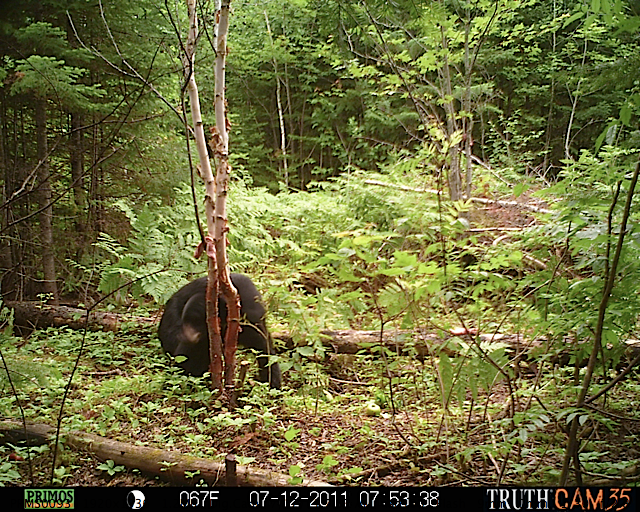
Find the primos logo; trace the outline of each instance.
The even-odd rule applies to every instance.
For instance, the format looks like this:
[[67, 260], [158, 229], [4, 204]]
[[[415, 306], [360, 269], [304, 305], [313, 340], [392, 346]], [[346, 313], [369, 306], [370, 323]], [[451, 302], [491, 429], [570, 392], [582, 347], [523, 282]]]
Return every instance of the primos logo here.
[[74, 490], [70, 489], [25, 489], [24, 494], [24, 509], [74, 509]]

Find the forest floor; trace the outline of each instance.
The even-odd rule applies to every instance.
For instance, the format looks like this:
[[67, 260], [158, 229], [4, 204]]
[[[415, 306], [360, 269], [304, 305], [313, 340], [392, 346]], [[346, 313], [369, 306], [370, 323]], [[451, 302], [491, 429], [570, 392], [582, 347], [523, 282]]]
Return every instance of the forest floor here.
[[[466, 424], [461, 417], [444, 419], [441, 414], [427, 412], [423, 402], [419, 409], [400, 411], [394, 416], [386, 412], [377, 417], [356, 414], [342, 407], [316, 414], [311, 410], [294, 415], [285, 407], [276, 407], [272, 412], [277, 419], [268, 431], [248, 426], [229, 432], [217, 439], [205, 437], [201, 442], [208, 444], [212, 453], [234, 452], [237, 456], [251, 458], [250, 467], [286, 474], [291, 464], [301, 467], [305, 480], [322, 481], [332, 485], [408, 487], [461, 486], [495, 486], [504, 460], [497, 455], [482, 456], [472, 448], [491, 446], [491, 429], [486, 427], [486, 420], [474, 413]], [[90, 454], [65, 452], [64, 459], [72, 470], [64, 486], [163, 486], [169, 484], [154, 477], [123, 469], [111, 476], [96, 467], [102, 462]], [[562, 464], [561, 449], [532, 450], [515, 445], [510, 454], [504, 481], [513, 485], [515, 476], [520, 485], [546, 485], [536, 471], [538, 467], [559, 468]], [[615, 430], [595, 428], [592, 439], [609, 447], [608, 451], [601, 454], [599, 462], [614, 466], [622, 461], [640, 458], [640, 450], [634, 440], [640, 438], [640, 422], [623, 420]], [[274, 440], [273, 432], [293, 428], [300, 430], [293, 444]], [[491, 401], [494, 405], [508, 403], [509, 395], [505, 385], [492, 389]], [[162, 448], [153, 439], [154, 426], [148, 430], [138, 431], [135, 442]], [[547, 435], [562, 447], [565, 437], [559, 424], [552, 423], [547, 426]], [[34, 459], [36, 473], [47, 474], [50, 470], [50, 453]], [[612, 484], [606, 475], [587, 472], [585, 476], [600, 485]], [[177, 440], [171, 449], [187, 454], [192, 453], [193, 445]], [[526, 473], [517, 476], [513, 474], [514, 466], [530, 468], [533, 479], [528, 483]], [[425, 424], [431, 425], [433, 432], [442, 427], [442, 434], [426, 439]], [[605, 411], [613, 417], [621, 415], [624, 411]], [[180, 421], [188, 428], [188, 422], [178, 416], [172, 419]], [[23, 486], [29, 481], [27, 474], [23, 472]], [[128, 434], [124, 432], [117, 438], [126, 439]], [[354, 472], [344, 471], [351, 468], [360, 468]], [[275, 443], [279, 446], [274, 454]], [[635, 397], [628, 396], [632, 403]]]
[[[270, 394], [265, 386], [258, 386], [258, 398], [250, 398], [257, 389], [251, 390], [235, 413], [212, 406], [206, 396], [206, 383], [185, 385], [183, 375], [175, 374], [161, 380], [155, 373], [161, 364], [154, 332], [148, 331], [131, 345], [130, 333], [117, 334], [110, 347], [123, 347], [120, 354], [98, 352], [72, 388], [69, 400], [74, 417], [87, 421], [85, 431], [121, 441], [191, 454], [221, 462], [227, 453], [234, 453], [241, 463], [288, 476], [294, 466], [301, 478], [336, 485], [380, 486], [437, 486], [552, 485], [562, 464], [566, 435], [561, 421], [540, 415], [528, 422], [525, 418], [531, 398], [527, 390], [534, 389], [535, 373], [523, 374], [516, 381], [519, 388], [510, 390], [503, 381], [473, 396], [468, 389], [462, 407], [451, 402], [444, 414], [432, 361], [428, 358], [421, 362], [403, 355], [388, 363], [387, 369], [372, 355], [336, 356], [318, 364], [318, 386], [285, 377], [284, 391]], [[611, 409], [600, 411], [602, 417], [618, 421], [613, 428], [604, 421], [590, 423], [591, 432], [583, 435], [583, 446], [592, 449], [587, 459], [610, 467], [639, 458], [640, 421], [624, 419], [631, 411], [640, 409], [636, 392], [616, 387]], [[92, 454], [63, 451], [62, 464], [68, 469], [61, 479], [65, 486], [143, 486], [170, 485], [156, 478], [124, 466], [108, 474]], [[485, 227], [524, 227], [534, 219], [522, 208], [490, 206], [473, 211], [471, 221]], [[45, 452], [32, 458], [37, 485], [44, 485], [50, 471], [51, 453]], [[551, 387], [534, 397], [539, 403], [556, 399]], [[608, 475], [586, 471], [590, 480], [606, 486]], [[521, 430], [510, 429], [512, 396]], [[369, 415], [366, 406], [376, 400], [382, 408], [380, 415]], [[51, 358], [60, 360], [61, 342], [51, 342]], [[29, 485], [26, 463], [20, 465], [21, 485]], [[385, 375], [390, 367], [394, 380], [392, 396]], [[186, 389], [196, 389], [189, 400], [180, 394]], [[500, 234], [481, 235], [485, 244]], [[97, 358], [108, 362], [93, 366]]]

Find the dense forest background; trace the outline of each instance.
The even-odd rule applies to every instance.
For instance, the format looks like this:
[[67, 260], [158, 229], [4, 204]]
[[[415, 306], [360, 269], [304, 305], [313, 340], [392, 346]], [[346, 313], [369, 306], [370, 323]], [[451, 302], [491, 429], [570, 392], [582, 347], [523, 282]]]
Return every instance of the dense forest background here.
[[[540, 185], [555, 180], [567, 159], [577, 160], [583, 150], [593, 151], [607, 141], [628, 149], [637, 146], [637, 131], [632, 129], [637, 107], [638, 57], [634, 5], [606, 2], [369, 2], [235, 2], [228, 73], [229, 109], [232, 126], [231, 151], [236, 177], [248, 185], [266, 187], [271, 192], [313, 189], [331, 178], [350, 176], [361, 171], [384, 172], [399, 164], [416, 174], [447, 180], [453, 200], [482, 186], [482, 176], [473, 177], [473, 168], [481, 164], [497, 169], [515, 185], [533, 176]], [[90, 284], [84, 269], [104, 259], [94, 244], [102, 234], [122, 241], [129, 228], [123, 205], [172, 204], [175, 187], [188, 181], [188, 166], [180, 108], [181, 79], [178, 36], [174, 29], [186, 22], [178, 6], [169, 9], [160, 2], [30, 2], [3, 7], [0, 159], [2, 163], [2, 292], [9, 298], [34, 298], [37, 293], [76, 294]], [[199, 45], [198, 74], [206, 119], [212, 119], [213, 74], [211, 45]], [[212, 5], [203, 17], [203, 43], [212, 36]]]
[[[402, 388], [415, 380], [385, 359], [372, 400], [394, 414], [428, 390], [439, 396], [442, 418], [437, 431], [456, 428], [443, 418], [468, 412], [467, 436], [455, 470], [441, 468], [418, 481], [434, 485], [472, 471], [495, 474], [481, 482], [566, 482], [570, 464], [579, 484], [583, 469], [575, 455], [589, 443], [613, 443], [605, 432], [623, 432], [618, 451], [590, 446], [594, 475], [611, 474], [611, 459], [633, 468], [639, 456], [625, 450], [638, 439], [637, 423], [587, 407], [596, 368], [603, 387], [635, 356], [629, 341], [636, 338], [640, 274], [638, 212], [633, 202], [637, 178], [640, 101], [640, 3], [632, 0], [517, 0], [433, 1], [233, 0], [226, 76], [232, 171], [229, 248], [232, 270], [251, 274], [264, 293], [274, 329], [288, 331], [288, 383], [320, 401], [338, 393], [316, 363], [328, 357], [321, 332], [339, 328], [426, 330], [455, 341], [453, 352], [437, 352], [426, 388]], [[36, 300], [43, 304], [101, 305], [150, 315], [180, 286], [205, 270], [192, 254], [198, 242], [184, 115], [186, 111], [181, 56], [187, 25], [183, 4], [153, 0], [5, 1], [0, 16], [0, 274], [3, 302]], [[196, 71], [205, 122], [213, 123], [214, 5], [201, 1]], [[502, 432], [499, 442], [471, 427], [471, 414], [499, 381], [510, 410], [493, 425]], [[472, 337], [489, 331], [536, 341], [535, 363], [522, 361], [522, 350], [504, 345], [489, 347]], [[11, 308], [2, 309], [5, 352], [16, 344]], [[74, 335], [40, 334], [30, 338], [50, 341], [52, 351], [68, 346]], [[340, 383], [351, 378], [352, 359], [330, 363]], [[337, 474], [338, 456], [317, 464], [317, 475]], [[24, 351], [12, 357], [25, 376], [33, 373]], [[626, 390], [613, 404], [637, 403], [637, 390]], [[425, 372], [423, 355], [412, 352], [412, 372]], [[411, 445], [421, 457], [435, 446], [424, 439]], [[543, 388], [555, 397], [551, 406], [533, 398]], [[535, 382], [522, 385], [523, 367], [533, 368]], [[195, 205], [202, 206], [199, 178], [195, 176]], [[0, 481], [17, 479], [7, 466]], [[152, 356], [126, 357], [128, 365]], [[287, 444], [300, 432], [287, 429]]]

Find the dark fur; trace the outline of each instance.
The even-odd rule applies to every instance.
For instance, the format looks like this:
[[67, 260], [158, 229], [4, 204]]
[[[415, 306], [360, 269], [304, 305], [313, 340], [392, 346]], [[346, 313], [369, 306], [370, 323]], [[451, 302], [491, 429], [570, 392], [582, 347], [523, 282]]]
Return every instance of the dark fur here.
[[[206, 309], [205, 300], [207, 277], [191, 282], [176, 292], [168, 301], [158, 331], [163, 349], [175, 356], [179, 355], [186, 356], [187, 360], [179, 364], [188, 374], [199, 376], [209, 370], [208, 331], [206, 323]], [[231, 281], [238, 291], [241, 299], [241, 330], [238, 336], [238, 343], [246, 347], [255, 349], [264, 354], [273, 354], [272, 342], [264, 320], [266, 312], [260, 294], [253, 283], [247, 276], [240, 274], [231, 274]], [[267, 367], [267, 358], [259, 355], [257, 359], [260, 368], [259, 377], [262, 382], [270, 382], [271, 387], [281, 388], [281, 372], [277, 362]], [[218, 304], [223, 340], [226, 330], [226, 322], [227, 312], [226, 303], [222, 297]]]

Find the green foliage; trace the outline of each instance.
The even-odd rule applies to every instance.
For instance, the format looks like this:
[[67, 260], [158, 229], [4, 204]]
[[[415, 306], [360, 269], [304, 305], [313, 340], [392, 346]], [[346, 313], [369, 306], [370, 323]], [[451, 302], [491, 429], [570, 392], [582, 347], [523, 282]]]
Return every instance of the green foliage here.
[[356, 222], [348, 205], [343, 202], [340, 195], [333, 186], [314, 194], [301, 192], [297, 193], [289, 193], [283, 192], [275, 196], [262, 189], [248, 189], [241, 182], [233, 184], [230, 192], [229, 221], [231, 229], [229, 235], [230, 245], [229, 252], [231, 264], [241, 269], [249, 269], [258, 265], [273, 263], [302, 266], [314, 261], [320, 255], [334, 247], [336, 242], [333, 234], [353, 226]]
[[[265, 266], [310, 264], [321, 254], [334, 248], [337, 243], [333, 233], [358, 224], [351, 216], [347, 205], [335, 193], [282, 193], [276, 197], [261, 189], [248, 189], [240, 182], [234, 184], [230, 193], [229, 220], [231, 228], [229, 234], [229, 256], [233, 270], [249, 272], [254, 268]], [[129, 291], [136, 297], [149, 295], [159, 302], [164, 302], [171, 294], [188, 281], [188, 274], [197, 273], [201, 267], [193, 258], [192, 254], [199, 241], [194, 219], [191, 191], [187, 186], [174, 190], [175, 195], [173, 205], [163, 206], [156, 202], [149, 202], [141, 207], [122, 200], [116, 204], [129, 220], [131, 229], [125, 246], [105, 233], [101, 234], [95, 246], [104, 254], [104, 263], [97, 268], [100, 278], [99, 291], [110, 294], [131, 282], [131, 287], [119, 290], [116, 298], [123, 301]], [[95, 268], [82, 267], [87, 274], [95, 274]]]
[[[259, 449], [297, 485], [312, 474], [359, 478], [379, 467], [379, 458], [401, 458], [427, 485], [452, 484], [460, 474], [487, 473], [500, 460], [498, 484], [557, 484], [557, 461], [567, 425], [578, 425], [581, 437], [580, 464], [598, 474], [623, 469], [605, 436], [617, 427], [610, 417], [575, 406], [582, 362], [590, 356], [604, 287], [620, 235], [625, 236], [604, 323], [596, 377], [605, 383], [624, 360], [625, 341], [637, 331], [639, 264], [638, 208], [632, 208], [626, 230], [621, 232], [622, 207], [637, 156], [639, 97], [637, 19], [622, 1], [548, 3], [539, 0], [461, 3], [271, 1], [234, 3], [228, 73], [233, 179], [229, 199], [231, 269], [255, 276], [268, 304], [270, 327], [289, 332], [291, 340], [279, 350], [288, 388], [280, 393], [255, 384], [237, 410], [225, 410], [202, 379], [186, 376], [167, 366], [154, 333], [126, 328], [117, 333], [88, 333], [62, 424], [128, 440], [144, 429], [146, 442], [212, 458], [234, 444], [243, 462], [252, 463]], [[166, 13], [147, 2], [117, 1], [98, 11], [82, 3], [66, 6], [78, 32], [74, 33], [60, 5], [17, 4], [7, 10], [0, 73], [3, 163], [2, 232], [3, 291], [25, 279], [40, 283], [38, 225], [39, 162], [33, 101], [45, 100], [57, 262], [68, 262], [60, 274], [66, 291], [108, 294], [119, 304], [152, 299], [159, 304], [205, 267], [191, 256], [199, 241], [187, 179], [183, 127], [167, 110], [180, 104], [176, 38]], [[1, 369], [0, 415], [16, 418], [18, 399], [29, 421], [56, 422], [64, 386], [77, 357], [83, 335], [63, 329], [36, 330], [26, 341], [14, 339], [11, 312], [0, 310], [0, 345], [19, 396], [14, 396]], [[473, 154], [491, 167], [473, 167], [472, 196], [512, 194], [521, 200], [555, 180], [555, 187], [540, 193], [556, 211], [521, 231], [471, 233], [470, 228], [485, 227], [483, 214], [472, 202], [446, 202], [446, 172], [471, 139]], [[333, 354], [325, 331], [340, 328], [379, 330], [395, 333], [393, 346], [382, 339], [360, 344], [356, 354]], [[211, 49], [203, 35], [199, 43], [197, 72], [205, 118], [211, 120]], [[0, 484], [18, 484], [23, 466], [9, 460], [0, 467]], [[628, 397], [610, 391], [607, 404], [627, 412], [637, 391], [628, 383]], [[419, 458], [442, 448], [443, 439], [450, 464], [433, 468]], [[481, 336], [489, 332], [518, 334], [517, 360], [512, 346]], [[56, 485], [68, 484], [76, 467], [67, 461], [53, 472]], [[534, 362], [521, 360], [523, 343], [537, 337], [540, 345]], [[98, 467], [116, 479], [123, 468], [108, 460]], [[535, 366], [536, 380], [519, 372], [526, 365]], [[106, 59], [82, 50], [78, 38]], [[500, 228], [509, 211], [486, 227]], [[281, 149], [281, 127], [285, 133], [286, 157]], [[557, 367], [566, 358], [575, 368]], [[311, 275], [320, 285], [304, 286]]]
[[[544, 2], [523, 2], [504, 22], [498, 21], [500, 30], [492, 34], [481, 55], [499, 93], [486, 118], [494, 128], [492, 133], [487, 132], [495, 157], [508, 159], [512, 164], [517, 161], [533, 168], [541, 164], [561, 167], [561, 161], [569, 155], [576, 157], [581, 149], [593, 147], [597, 137], [608, 130], [606, 125], [618, 112], [626, 97], [635, 87], [625, 71], [636, 59], [633, 41], [610, 25], [610, 13], [603, 16], [590, 10], [590, 3], [570, 2], [561, 6]], [[627, 131], [619, 140], [629, 137], [632, 131]]]
[[109, 476], [113, 476], [120, 472], [125, 471], [125, 466], [120, 465], [116, 465], [114, 461], [109, 459], [103, 463], [96, 466], [97, 469], [106, 472]]
[[33, 55], [22, 62], [18, 61], [15, 70], [20, 77], [11, 89], [13, 94], [19, 94], [32, 91], [39, 98], [57, 97], [69, 108], [90, 110], [96, 100], [105, 95], [97, 86], [88, 87], [78, 83], [85, 71], [64, 65], [64, 62], [51, 57]]
[[[629, 185], [629, 172], [637, 157], [636, 153], [609, 147], [596, 156], [584, 151], [577, 162], [569, 162], [563, 173], [563, 180], [547, 192], [560, 194], [563, 198], [563, 208], [538, 242], [566, 246], [565, 252], [577, 274], [571, 275], [553, 275], [551, 270], [534, 275], [530, 283], [540, 289], [538, 304], [546, 322], [540, 325], [541, 330], [550, 329], [558, 337], [574, 331], [579, 339], [594, 332], [597, 320], [596, 311], [601, 299], [617, 240], [620, 235], [619, 225], [623, 214], [623, 198]], [[639, 307], [635, 286], [640, 278], [638, 235], [635, 228], [637, 215], [633, 211], [622, 249], [616, 281], [609, 303], [608, 315], [616, 320], [606, 323], [605, 342], [614, 348], [614, 360], [619, 357], [620, 343], [634, 331]]]
[[301, 485], [303, 481], [303, 477], [302, 468], [297, 465], [292, 465], [289, 469], [289, 475], [291, 478], [286, 482], [290, 485]]
[[454, 398], [462, 407], [469, 392], [473, 400], [477, 400], [483, 391], [490, 394], [491, 389], [506, 378], [510, 379], [514, 377], [508, 367], [509, 359], [506, 350], [507, 346], [499, 343], [481, 343], [478, 339], [472, 344], [459, 340], [448, 343], [448, 348], [456, 350], [458, 357], [452, 360], [445, 352], [441, 352], [439, 358], [439, 365], [442, 389], [443, 408], [447, 408]]
[[87, 63], [91, 61], [92, 57], [89, 51], [84, 49], [71, 48], [66, 37], [66, 33], [59, 27], [55, 26], [48, 22], [34, 22], [22, 28], [18, 29], [15, 33], [16, 40], [22, 47], [27, 55], [35, 54], [57, 56], [67, 59]]
[[11, 94], [24, 94], [29, 92], [42, 99], [53, 98], [68, 109], [90, 111], [94, 109], [94, 104], [106, 95], [100, 84], [87, 85], [83, 83], [83, 78], [89, 73], [86, 68], [65, 64], [69, 62], [87, 65], [90, 60], [90, 55], [88, 51], [70, 48], [62, 29], [45, 22], [37, 22], [16, 31], [15, 38], [24, 50], [22, 56], [27, 58], [16, 60], [13, 68], [16, 78], [10, 90]]
[[[304, 189], [309, 182], [335, 174], [335, 169], [348, 165], [350, 148], [357, 143], [346, 130], [338, 133], [330, 128], [334, 119], [342, 128], [347, 118], [361, 115], [361, 110], [356, 102], [342, 96], [332, 85], [338, 78], [327, 61], [332, 50], [329, 41], [333, 36], [329, 18], [333, 17], [333, 6], [315, 2], [297, 1], [271, 2], [260, 3], [242, 1], [236, 4], [230, 30], [237, 37], [233, 52], [229, 56], [229, 65], [236, 71], [227, 75], [228, 88], [236, 92], [229, 95], [230, 110], [237, 119], [251, 121], [242, 123], [232, 139], [235, 168], [250, 169], [250, 174], [257, 185], [269, 187], [272, 193], [279, 189], [278, 183], [285, 180], [280, 137], [279, 114], [276, 101], [272, 101], [277, 82], [281, 81], [283, 92], [281, 101], [287, 149], [289, 183]], [[256, 95], [269, 100], [255, 102]], [[271, 29], [271, 34], [267, 34], [267, 22]]]
[[0, 352], [2, 355], [2, 362], [0, 362], [0, 388], [10, 391], [9, 376], [14, 387], [18, 389], [23, 389], [31, 383], [36, 383], [40, 386], [47, 386], [51, 378], [59, 378], [60, 374], [55, 369], [44, 366], [37, 362], [34, 362], [31, 357], [16, 352], [15, 347], [15, 339], [12, 335], [13, 325], [13, 310], [11, 310], [0, 302]]
[[16, 468], [16, 464], [9, 461], [4, 461], [0, 466], [0, 486], [4, 487], [8, 484], [17, 484], [20, 480], [20, 475]]
[[[8, 362], [7, 366], [9, 375], [14, 386], [19, 388], [24, 386], [29, 382], [37, 382], [38, 385], [43, 386], [47, 385], [51, 377], [60, 377], [59, 373], [52, 369], [44, 368], [39, 363], [35, 363], [27, 359], [20, 357], [14, 357]], [[3, 365], [0, 369], [0, 386], [8, 386], [7, 371]]]
[[340, 463], [331, 455], [328, 455], [323, 458], [322, 463], [318, 464], [316, 467], [317, 470], [326, 473], [330, 473], [333, 468]]
[[[190, 204], [191, 191], [187, 188], [175, 189], [176, 201], [172, 206], [164, 206], [156, 202], [149, 202], [141, 207], [132, 205], [125, 201], [120, 201], [116, 204], [127, 217], [131, 227], [127, 246], [122, 245], [106, 233], [102, 233], [95, 245], [105, 256], [103, 264], [99, 266], [100, 281], [98, 290], [106, 294], [117, 292], [116, 299], [123, 300], [129, 291], [136, 297], [149, 295], [159, 302], [164, 302], [178, 288], [188, 281], [185, 273], [197, 271], [197, 264], [191, 254], [199, 242], [196, 229], [193, 222], [193, 208]], [[96, 271], [92, 268], [83, 268], [87, 275]], [[131, 287], [121, 288], [130, 283]]]
[[0, 298], [0, 341], [3, 336], [11, 336], [13, 332], [14, 311], [6, 306]]

